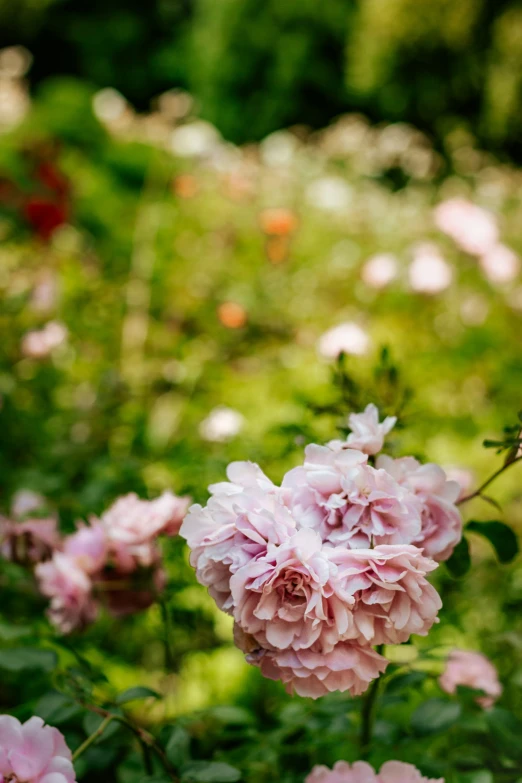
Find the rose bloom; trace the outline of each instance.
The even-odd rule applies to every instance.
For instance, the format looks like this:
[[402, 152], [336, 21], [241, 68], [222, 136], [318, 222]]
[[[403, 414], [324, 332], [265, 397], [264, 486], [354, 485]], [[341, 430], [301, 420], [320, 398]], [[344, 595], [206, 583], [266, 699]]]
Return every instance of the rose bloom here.
[[80, 629], [93, 622], [97, 614], [98, 608], [92, 596], [92, 583], [89, 577], [76, 562], [75, 558], [60, 552], [55, 552], [52, 559], [36, 566], [35, 573], [39, 583], [39, 588], [43, 595], [51, 599], [50, 607], [48, 613], [50, 621], [63, 633], [69, 633], [74, 630]]
[[184, 517], [190, 503], [190, 499], [186, 497], [178, 497], [169, 491], [165, 491], [162, 495], [151, 501], [141, 499], [134, 493], [130, 493], [117, 499], [113, 504], [101, 517], [101, 522], [110, 541], [130, 546], [138, 546], [147, 544], [161, 534], [174, 536], [178, 534]]
[[319, 531], [323, 540], [350, 547], [370, 547], [372, 543], [387, 544], [411, 543], [421, 530], [421, 504], [414, 494], [397, 482], [387, 471], [367, 465], [367, 455], [355, 449], [345, 449], [338, 451], [313, 444], [305, 448], [305, 464], [288, 472], [283, 481], [283, 488], [286, 493], [285, 501], [301, 527], [311, 527]]
[[71, 753], [62, 734], [55, 728], [44, 724], [40, 717], [32, 717], [22, 725], [16, 718], [9, 715], [0, 715], [0, 783], [75, 783], [76, 777], [71, 759]]
[[76, 533], [65, 537], [62, 548], [65, 555], [74, 560], [76, 566], [82, 570], [87, 574], [92, 575], [102, 569], [106, 562], [108, 554], [108, 545], [105, 530], [98, 520], [92, 520], [90, 525], [80, 525]]
[[481, 653], [456, 649], [449, 654], [445, 670], [439, 679], [440, 687], [448, 693], [452, 694], [456, 692], [458, 686], [464, 686], [482, 691], [487, 695], [477, 698], [477, 703], [485, 709], [490, 708], [502, 693], [503, 688], [499, 681], [497, 671], [493, 664]]
[[238, 412], [225, 406], [218, 406], [212, 410], [206, 418], [200, 423], [199, 432], [203, 439], [212, 442], [225, 442], [233, 438], [240, 433], [244, 424], [244, 417]]
[[422, 464], [412, 457], [406, 457], [394, 460], [386, 455], [380, 455], [377, 460], [377, 467], [385, 469], [401, 484], [411, 490], [422, 505], [422, 526], [419, 535], [411, 541], [422, 548], [425, 554], [439, 562], [447, 560], [462, 537], [463, 522], [459, 511], [455, 504], [461, 493], [460, 485], [455, 481], [449, 481], [441, 467], [432, 463]]
[[269, 545], [265, 555], [249, 562], [232, 575], [230, 585], [234, 608], [234, 618], [244, 632], [251, 635], [264, 647], [281, 650], [291, 647], [296, 650], [309, 648], [318, 641], [323, 651], [330, 651], [350, 624], [351, 617], [348, 606], [356, 601], [350, 596], [341, 598], [336, 595], [334, 585], [337, 569], [329, 559], [318, 533], [312, 530], [303, 529], [296, 532], [280, 545]]
[[351, 432], [347, 437], [346, 441], [334, 440], [327, 444], [331, 449], [347, 448], [357, 449], [368, 455], [373, 455], [377, 453], [383, 448], [385, 436], [390, 432], [397, 422], [397, 418], [393, 416], [386, 417], [382, 422], [379, 422], [379, 412], [377, 408], [374, 404], [369, 404], [362, 413], [357, 414], [353, 413], [349, 415], [348, 422]]
[[409, 281], [411, 289], [416, 292], [428, 294], [437, 294], [449, 287], [453, 278], [453, 274], [452, 269], [440, 253], [437, 247], [429, 243], [424, 243], [415, 247], [413, 260], [409, 268]]
[[338, 761], [332, 769], [321, 765], [315, 766], [305, 780], [305, 783], [444, 783], [444, 778], [430, 779], [423, 776], [417, 768], [410, 764], [397, 761], [389, 761], [384, 764], [378, 773], [365, 761], [357, 761], [351, 765], [344, 761]]
[[318, 351], [321, 356], [327, 359], [335, 359], [342, 353], [357, 355], [363, 355], [368, 352], [370, 345], [370, 339], [366, 332], [357, 324], [353, 322], [346, 322], [330, 329], [321, 336], [318, 343]]
[[266, 553], [268, 545], [282, 543], [296, 530], [295, 522], [281, 500], [281, 491], [265, 475], [257, 465], [247, 462], [234, 462], [227, 467], [227, 475], [230, 481], [209, 486], [211, 496], [205, 508], [198, 504], [191, 506], [179, 532], [186, 540], [191, 550], [190, 562], [195, 569], [198, 581], [209, 588], [210, 593], [220, 608], [229, 612], [233, 609], [230, 591], [230, 575], [254, 558]]
[[398, 269], [397, 260], [394, 255], [387, 253], [382, 253], [374, 256], [367, 260], [362, 269], [361, 274], [362, 280], [369, 286], [376, 289], [381, 289], [386, 287], [397, 278]]
[[35, 564], [50, 558], [54, 549], [60, 545], [56, 519], [51, 518], [41, 519], [29, 519], [23, 522], [14, 522], [4, 518], [0, 518], [0, 552], [5, 559], [23, 564]]
[[498, 226], [494, 215], [488, 211], [462, 198], [453, 198], [439, 204], [434, 211], [435, 222], [438, 228], [453, 239], [460, 249], [472, 255], [480, 256], [486, 254], [498, 243]]
[[386, 670], [388, 661], [372, 648], [349, 642], [340, 642], [329, 652], [317, 652], [313, 649], [272, 651], [262, 651], [245, 656], [248, 662], [259, 667], [263, 675], [269, 679], [280, 680], [285, 684], [288, 692], [315, 699], [332, 692], [349, 692], [351, 696], [358, 696], [366, 691], [370, 682]]
[[487, 279], [493, 284], [502, 284], [511, 282], [516, 279], [520, 271], [520, 260], [513, 250], [502, 244], [497, 244], [481, 257], [479, 263]]
[[437, 614], [442, 605], [441, 600], [436, 590], [426, 579], [426, 575], [438, 566], [435, 562], [423, 556], [421, 550], [415, 546], [399, 545], [391, 546], [383, 545], [370, 549], [347, 550], [343, 547], [336, 547], [329, 552], [329, 559], [338, 566], [333, 585], [336, 596], [344, 606], [350, 606], [348, 623], [342, 623], [343, 639], [354, 638], [364, 644], [398, 644], [406, 642], [412, 634], [425, 636], [437, 619]]

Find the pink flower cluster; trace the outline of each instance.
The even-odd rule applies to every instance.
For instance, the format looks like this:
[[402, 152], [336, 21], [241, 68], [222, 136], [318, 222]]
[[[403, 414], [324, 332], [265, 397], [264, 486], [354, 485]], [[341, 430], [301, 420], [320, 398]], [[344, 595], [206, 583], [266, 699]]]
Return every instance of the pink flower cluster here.
[[[12, 528], [32, 537], [31, 552], [39, 548], [35, 572], [41, 593], [50, 599], [49, 619], [61, 632], [67, 633], [85, 626], [96, 618], [102, 596], [111, 612], [118, 615], [146, 608], [163, 588], [165, 581], [160, 550], [157, 541], [158, 535], [176, 536], [190, 501], [167, 492], [152, 501], [145, 501], [132, 494], [119, 498], [99, 519], [92, 518], [89, 523], [80, 525], [75, 533], [59, 540], [55, 528], [47, 531], [49, 521], [17, 523], [10, 523]], [[13, 550], [12, 535], [7, 535], [2, 550], [4, 555], [9, 557]], [[50, 546], [43, 552], [46, 542]]]
[[349, 416], [350, 436], [344, 441], [333, 441], [326, 446], [308, 445], [303, 464], [287, 473], [280, 487], [272, 483], [257, 465], [246, 462], [232, 463], [228, 469], [229, 481], [210, 486], [211, 496], [206, 506], [193, 505], [181, 526], [181, 535], [187, 540], [198, 580], [206, 586], [219, 607], [235, 619], [235, 641], [251, 663], [259, 667], [265, 676], [284, 681], [289, 691], [315, 698], [336, 689], [358, 695], [386, 668], [387, 662], [372, 646], [406, 642], [412, 633], [426, 635], [436, 619], [442, 601], [426, 577], [460, 540], [462, 523], [454, 503], [460, 488], [436, 465], [422, 465], [412, 458], [398, 460], [382, 457], [382, 464], [370, 464], [396, 420], [392, 416], [380, 423], [376, 407], [370, 404], [363, 413]]
[[456, 649], [449, 655], [445, 669], [439, 680], [441, 688], [448, 693], [452, 694], [456, 692], [458, 686], [464, 686], [474, 689], [483, 691], [485, 695], [477, 698], [477, 703], [485, 709], [492, 707], [494, 703], [502, 694], [502, 686], [499, 681], [497, 671], [493, 664], [481, 653]]
[[306, 779], [304, 783], [444, 783], [444, 779], [429, 779], [423, 776], [416, 767], [410, 764], [397, 761], [389, 761], [384, 764], [378, 773], [367, 763], [363, 761], [358, 761], [351, 765], [344, 761], [338, 761], [331, 770], [325, 766], [315, 766]]
[[71, 753], [62, 734], [56, 728], [45, 725], [40, 717], [32, 717], [23, 724], [10, 715], [0, 715], [0, 783], [75, 783], [76, 777], [71, 760]]

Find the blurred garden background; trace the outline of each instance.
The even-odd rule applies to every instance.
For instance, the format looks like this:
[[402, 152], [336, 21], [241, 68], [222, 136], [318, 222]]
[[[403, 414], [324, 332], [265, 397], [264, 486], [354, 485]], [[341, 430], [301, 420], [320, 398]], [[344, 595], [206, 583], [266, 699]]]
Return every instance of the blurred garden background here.
[[[411, 453], [439, 462], [471, 489], [502, 460], [481, 444], [513, 424], [522, 405], [522, 169], [522, 7], [512, 0], [322, 0], [174, 0], [91, 2], [80, 0], [0, 0], [0, 513], [13, 518], [35, 512], [58, 516], [63, 532], [109, 506], [117, 496], [131, 491], [150, 499], [167, 489], [205, 503], [209, 484], [221, 481], [230, 460], [255, 460], [274, 481], [299, 461], [305, 444], [334, 438], [353, 397], [401, 417], [401, 426], [390, 439], [395, 454]], [[141, 722], [154, 728], [177, 718], [202, 753], [249, 765], [248, 781], [300, 781], [313, 763], [353, 755], [345, 729], [352, 719], [339, 699], [297, 702], [247, 664], [232, 642], [232, 624], [196, 582], [182, 540], [164, 541], [168, 580], [164, 602], [123, 620], [104, 615], [84, 632], [61, 640], [45, 620], [46, 603], [19, 565], [0, 560], [0, 707], [24, 718], [35, 712], [80, 740], [85, 715], [56, 688], [50, 665], [17, 665], [1, 651], [34, 648], [53, 652], [62, 663], [100, 669], [113, 693], [140, 684], [162, 694], [135, 707]], [[522, 717], [522, 564], [500, 565], [488, 543], [470, 535], [472, 571], [458, 580], [442, 565], [433, 579], [444, 599], [443, 622], [416, 646], [479, 648], [495, 661], [504, 684], [504, 707]], [[433, 774], [444, 774], [452, 754], [472, 758], [478, 744], [459, 735], [414, 733], [409, 722], [420, 695], [390, 701], [379, 724], [382, 758], [431, 759]], [[82, 780], [93, 780], [100, 770], [119, 783], [137, 782], [133, 756], [120, 763], [118, 739], [86, 754]], [[522, 530], [522, 482], [515, 466], [491, 491], [510, 527]], [[459, 225], [468, 221], [486, 236], [481, 248], [459, 240]], [[499, 519], [500, 511], [478, 500], [465, 511], [473, 519]], [[436, 208], [445, 201], [455, 205], [457, 229], [448, 229]], [[433, 696], [437, 685], [420, 671], [418, 688]], [[513, 776], [457, 779], [471, 783], [518, 779]]]

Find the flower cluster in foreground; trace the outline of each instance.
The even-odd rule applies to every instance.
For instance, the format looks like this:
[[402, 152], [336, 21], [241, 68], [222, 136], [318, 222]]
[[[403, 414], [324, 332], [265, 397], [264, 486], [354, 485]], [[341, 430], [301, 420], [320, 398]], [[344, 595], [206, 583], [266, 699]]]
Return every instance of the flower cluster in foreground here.
[[344, 761], [338, 761], [331, 770], [324, 766], [316, 766], [306, 778], [305, 783], [444, 783], [444, 778], [430, 779], [423, 776], [416, 767], [410, 764], [397, 761], [389, 761], [384, 764], [378, 773], [367, 763], [363, 761], [358, 761], [351, 765]]
[[161, 553], [157, 540], [160, 535], [174, 536], [178, 534], [182, 520], [190, 502], [188, 498], [180, 498], [169, 491], [154, 500], [146, 501], [131, 493], [118, 499], [100, 518], [91, 518], [88, 524], [80, 524], [74, 534], [61, 538], [57, 531], [55, 519], [37, 519], [20, 522], [0, 519], [0, 551], [5, 558], [27, 564], [36, 564], [35, 571], [41, 593], [50, 599], [49, 620], [64, 634], [85, 626], [96, 618], [103, 597], [112, 614], [120, 615], [147, 608], [165, 585]]
[[76, 777], [71, 760], [71, 753], [62, 734], [56, 728], [45, 725], [40, 717], [32, 717], [22, 725], [16, 718], [9, 715], [0, 715], [0, 783], [75, 783]]
[[265, 676], [284, 681], [289, 691], [315, 698], [331, 691], [347, 691], [358, 696], [386, 667], [388, 661], [372, 648], [376, 645], [407, 642], [411, 634], [426, 635], [436, 619], [442, 601], [426, 577], [442, 561], [450, 556], [462, 533], [462, 520], [454, 503], [460, 493], [457, 483], [447, 481], [442, 468], [410, 458], [394, 460], [383, 455], [374, 460], [396, 420], [391, 416], [380, 423], [377, 409], [370, 404], [363, 413], [349, 416], [350, 433], [346, 440], [307, 446], [303, 464], [288, 472], [278, 487], [255, 464], [247, 462], [232, 463], [228, 469], [229, 481], [210, 486], [211, 497], [206, 506], [192, 505], [180, 531], [191, 549], [191, 560], [200, 583], [206, 586], [219, 607], [235, 619], [235, 642], [246, 655], [247, 661], [259, 667]]

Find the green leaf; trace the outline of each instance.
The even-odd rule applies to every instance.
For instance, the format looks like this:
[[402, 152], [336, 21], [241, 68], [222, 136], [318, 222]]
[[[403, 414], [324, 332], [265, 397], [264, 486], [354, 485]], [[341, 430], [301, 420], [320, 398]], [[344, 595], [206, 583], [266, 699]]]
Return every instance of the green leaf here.
[[56, 653], [52, 650], [26, 647], [28, 648], [11, 648], [0, 651], [0, 668], [15, 672], [33, 669], [40, 669], [46, 672], [50, 672], [57, 666], [58, 660]]
[[209, 714], [224, 724], [229, 725], [243, 725], [252, 723], [254, 717], [246, 709], [231, 705], [222, 705], [214, 708], [209, 711]]
[[175, 725], [172, 729], [170, 736], [165, 749], [167, 757], [170, 762], [174, 767], [178, 768], [186, 764], [189, 759], [190, 737], [187, 731], [181, 725]]
[[218, 762], [201, 762], [193, 762], [184, 769], [181, 777], [182, 783], [233, 783], [241, 779], [241, 773], [237, 768], [233, 767], [226, 763]]
[[500, 708], [494, 708], [486, 711], [486, 718], [491, 735], [498, 749], [511, 757], [517, 759], [522, 758], [522, 748], [520, 739], [522, 735], [522, 722], [517, 719], [514, 715], [507, 710]]
[[516, 557], [519, 551], [518, 539], [514, 531], [507, 525], [500, 521], [486, 521], [484, 522], [471, 520], [467, 525], [465, 529], [485, 537], [491, 544], [495, 550], [498, 558], [501, 563], [509, 563]]
[[157, 699], [161, 697], [159, 693], [145, 686], [137, 686], [129, 688], [116, 697], [116, 703], [121, 705], [131, 701], [149, 698], [153, 698]]
[[411, 718], [411, 723], [412, 727], [418, 734], [425, 735], [443, 732], [457, 722], [461, 713], [461, 707], [459, 703], [440, 698], [432, 698], [422, 704], [416, 709]]
[[28, 636], [32, 633], [32, 629], [28, 626], [23, 626], [11, 625], [6, 623], [0, 622], [0, 638], [4, 641], [12, 641], [23, 637]]
[[446, 566], [451, 575], [457, 578], [460, 578], [466, 575], [469, 570], [471, 565], [471, 561], [469, 549], [469, 545], [467, 540], [464, 536], [455, 548], [455, 549], [451, 557], [446, 562]]
[[83, 708], [70, 698], [56, 691], [50, 691], [42, 696], [37, 703], [34, 709], [34, 714], [40, 717], [47, 723], [51, 725], [57, 726], [70, 720], [82, 712]]

